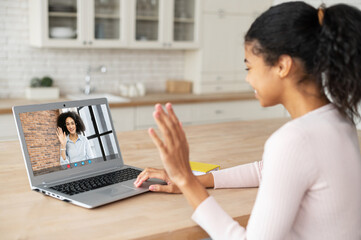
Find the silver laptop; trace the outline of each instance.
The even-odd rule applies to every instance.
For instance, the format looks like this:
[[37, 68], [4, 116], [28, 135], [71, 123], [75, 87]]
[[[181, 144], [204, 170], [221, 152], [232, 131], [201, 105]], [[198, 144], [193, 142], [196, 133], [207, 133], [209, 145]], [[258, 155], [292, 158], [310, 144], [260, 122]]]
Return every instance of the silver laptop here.
[[155, 180], [149, 181], [140, 188], [134, 187], [133, 182], [142, 169], [130, 166], [124, 164], [111, 117], [108, 103], [106, 98], [94, 99], [12, 107], [30, 184], [32, 190], [86, 208], [92, 208], [132, 196], [147, 192], [150, 184], [154, 184]]

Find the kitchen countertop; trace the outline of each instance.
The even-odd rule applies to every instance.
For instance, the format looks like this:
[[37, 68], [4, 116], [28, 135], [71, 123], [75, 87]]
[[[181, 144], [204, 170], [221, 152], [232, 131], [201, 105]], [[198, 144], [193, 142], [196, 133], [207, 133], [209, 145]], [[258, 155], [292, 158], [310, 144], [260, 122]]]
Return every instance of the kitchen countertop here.
[[[244, 100], [254, 100], [255, 98], [253, 92], [242, 92], [240, 93], [228, 93], [206, 94], [169, 94], [165, 93], [153, 94], [148, 94], [142, 97], [130, 98], [130, 102], [116, 103], [111, 103], [108, 105], [112, 108], [121, 107], [129, 107], [140, 106], [153, 105], [157, 103], [166, 104], [164, 103], [171, 102], [174, 104], [183, 104], [190, 103], [211, 102], [231, 101]], [[0, 114], [7, 114], [12, 113], [12, 106], [20, 105], [39, 104], [43, 103], [65, 101], [70, 100], [65, 98], [58, 98], [60, 99], [44, 100], [39, 100], [17, 99], [0, 99]]]

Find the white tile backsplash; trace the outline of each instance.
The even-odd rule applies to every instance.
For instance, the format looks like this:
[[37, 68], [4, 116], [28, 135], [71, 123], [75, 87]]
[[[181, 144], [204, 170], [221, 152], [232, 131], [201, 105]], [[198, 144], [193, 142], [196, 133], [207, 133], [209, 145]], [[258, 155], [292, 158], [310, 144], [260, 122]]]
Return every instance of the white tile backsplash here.
[[39, 48], [30, 47], [29, 42], [28, 15], [28, 0], [0, 0], [0, 98], [9, 98], [24, 97], [25, 88], [29, 85], [31, 77], [41, 77], [45, 75], [51, 76], [54, 80], [55, 85], [60, 87], [61, 94], [77, 93], [84, 84], [86, 70], [89, 65], [95, 68], [104, 64], [107, 68], [107, 73], [94, 72], [90, 75], [97, 91], [117, 93], [117, 87], [119, 83], [129, 83], [141, 81], [144, 82], [149, 92], [160, 92], [165, 90], [165, 81], [169, 78], [184, 78], [184, 51], [176, 50], [138, 50], [116, 49], [61, 49]]

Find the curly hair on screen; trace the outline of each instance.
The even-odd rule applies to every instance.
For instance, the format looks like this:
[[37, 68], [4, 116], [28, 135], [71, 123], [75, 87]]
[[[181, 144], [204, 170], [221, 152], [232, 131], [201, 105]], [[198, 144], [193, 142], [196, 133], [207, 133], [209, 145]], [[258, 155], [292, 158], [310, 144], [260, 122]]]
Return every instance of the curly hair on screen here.
[[58, 117], [57, 122], [57, 126], [63, 129], [61, 130], [67, 134], [65, 135], [69, 135], [69, 132], [66, 126], [66, 119], [69, 117], [73, 119], [76, 125], [76, 131], [78, 134], [83, 133], [84, 135], [84, 132], [86, 129], [84, 124], [80, 116], [76, 112], [68, 111], [70, 112], [61, 113]]
[[304, 66], [304, 77], [298, 80], [300, 81], [311, 80], [316, 82], [322, 94], [326, 94], [329, 98], [336, 106], [341, 113], [352, 121], [361, 117], [358, 108], [361, 97], [361, 11], [354, 7], [344, 4], [338, 4], [327, 8], [323, 5], [317, 9], [303, 2], [290, 2], [281, 4], [277, 8], [273, 7], [257, 18], [248, 31], [245, 36], [245, 43], [254, 43], [252, 50], [254, 54], [262, 56], [267, 65], [273, 66], [278, 60], [280, 56], [284, 54], [301, 60]]

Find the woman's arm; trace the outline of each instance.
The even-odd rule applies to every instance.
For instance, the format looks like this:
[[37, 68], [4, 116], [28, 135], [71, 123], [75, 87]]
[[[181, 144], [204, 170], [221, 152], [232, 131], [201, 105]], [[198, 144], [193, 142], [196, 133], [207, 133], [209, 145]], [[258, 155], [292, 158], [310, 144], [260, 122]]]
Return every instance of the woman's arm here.
[[262, 177], [263, 161], [258, 161], [256, 162], [249, 163], [213, 172], [212, 172], [214, 180], [214, 189], [223, 188], [238, 188], [255, 187], [259, 187]]
[[[259, 161], [251, 163], [245, 164], [229, 168], [202, 175], [197, 176], [198, 181], [206, 188], [237, 188], [258, 187], [261, 181], [262, 175], [263, 161]], [[177, 193], [181, 193], [179, 189], [170, 179], [164, 169], [146, 168], [143, 172], [139, 174], [135, 182], [134, 183], [136, 187], [139, 187], [146, 181], [150, 178], [157, 178], [165, 181], [168, 185], [152, 185], [148, 188], [152, 191], [158, 192]]]
[[62, 165], [71, 163], [70, 162], [70, 160], [66, 157], [67, 158], [63, 158], [62, 154], [60, 157], [60, 164]]

